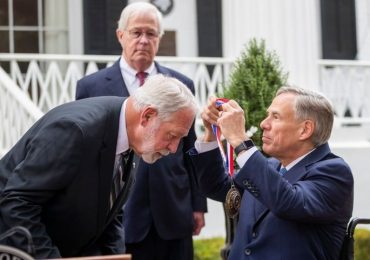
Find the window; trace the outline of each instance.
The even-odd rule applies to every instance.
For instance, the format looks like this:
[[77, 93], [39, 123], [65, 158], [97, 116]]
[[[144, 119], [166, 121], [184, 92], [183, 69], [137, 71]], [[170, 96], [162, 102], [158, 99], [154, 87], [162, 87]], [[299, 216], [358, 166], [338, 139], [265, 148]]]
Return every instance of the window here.
[[321, 17], [322, 39], [322, 55], [324, 59], [355, 59], [357, 54], [356, 27], [355, 0], [321, 0]]
[[67, 14], [68, 0], [0, 0], [0, 52], [19, 53], [68, 53], [68, 16]]

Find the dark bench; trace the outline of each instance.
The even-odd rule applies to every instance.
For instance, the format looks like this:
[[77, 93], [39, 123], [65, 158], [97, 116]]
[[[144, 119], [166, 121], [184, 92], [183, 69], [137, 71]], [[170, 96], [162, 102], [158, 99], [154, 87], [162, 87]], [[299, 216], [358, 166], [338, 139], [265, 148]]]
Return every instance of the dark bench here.
[[370, 219], [366, 218], [363, 218], [353, 217], [350, 221], [347, 226], [347, 229], [345, 239], [343, 243], [342, 249], [340, 257], [340, 260], [353, 260], [354, 258], [354, 235], [355, 229], [358, 224], [370, 224]]

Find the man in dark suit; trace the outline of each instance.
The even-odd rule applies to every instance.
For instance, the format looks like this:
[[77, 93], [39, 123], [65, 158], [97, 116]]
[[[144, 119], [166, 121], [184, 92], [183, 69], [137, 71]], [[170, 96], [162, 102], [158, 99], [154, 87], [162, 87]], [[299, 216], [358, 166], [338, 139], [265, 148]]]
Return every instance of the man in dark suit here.
[[234, 239], [228, 259], [308, 259], [338, 259], [343, 240], [345, 236], [346, 226], [351, 216], [353, 207], [353, 177], [350, 169], [343, 159], [331, 153], [327, 142], [331, 133], [334, 115], [332, 105], [321, 95], [311, 91], [292, 87], [283, 87], [277, 93], [267, 112], [267, 116], [260, 124], [262, 131], [263, 151], [272, 157], [266, 158], [253, 144], [245, 132], [244, 111], [233, 99], [218, 108], [215, 104], [215, 98], [210, 99], [209, 105], [202, 114], [207, 131], [202, 141], [197, 141], [196, 149], [199, 153], [192, 149], [192, 159], [199, 172], [198, 178], [202, 189], [211, 198], [225, 202], [226, 194], [230, 188], [230, 180], [224, 172], [219, 151], [210, 147], [214, 138], [210, 124], [218, 125], [222, 133], [235, 150], [237, 156], [236, 160], [241, 169], [234, 178], [234, 182], [242, 196], [239, 218]]
[[[152, 165], [141, 163], [138, 172], [132, 194], [125, 207], [125, 213], [124, 223], [126, 238], [127, 252], [132, 254], [134, 259], [167, 259], [188, 260], [193, 258], [192, 235], [198, 235], [204, 224], [204, 213], [207, 209], [206, 204], [206, 198], [198, 192], [189, 164], [186, 152], [193, 146], [196, 139], [194, 127], [192, 127], [187, 137], [182, 140], [176, 153], [160, 160]], [[81, 79], [77, 84], [76, 99], [98, 96], [128, 96], [136, 91], [140, 85], [140, 80], [135, 75], [140, 72], [147, 73], [149, 78], [156, 74], [164, 74], [176, 78], [182, 82], [194, 93], [194, 85], [190, 79], [179, 73], [163, 66], [154, 61], [163, 31], [161, 14], [154, 6], [148, 3], [139, 2], [129, 5], [123, 10], [118, 24], [117, 37], [122, 47], [122, 56], [114, 65]]]
[[[102, 255], [123, 253], [125, 248], [122, 226], [122, 208], [128, 193], [133, 178], [130, 167], [133, 151], [149, 163], [153, 163], [163, 156], [176, 152], [181, 139], [187, 135], [194, 121], [196, 110], [196, 102], [193, 95], [184, 84], [173, 78], [156, 75], [147, 81], [144, 86], [129, 98], [113, 97], [96, 97], [64, 104], [50, 111], [33, 125], [30, 129], [0, 161], [0, 234], [17, 225], [28, 229], [32, 235], [36, 250], [35, 257], [43, 259], [87, 255]], [[131, 150], [131, 155], [123, 166], [122, 178], [118, 180], [121, 188], [113, 199], [113, 180], [116, 170], [115, 163], [122, 153]], [[14, 237], [2, 242], [25, 250], [25, 240], [18, 237]]]

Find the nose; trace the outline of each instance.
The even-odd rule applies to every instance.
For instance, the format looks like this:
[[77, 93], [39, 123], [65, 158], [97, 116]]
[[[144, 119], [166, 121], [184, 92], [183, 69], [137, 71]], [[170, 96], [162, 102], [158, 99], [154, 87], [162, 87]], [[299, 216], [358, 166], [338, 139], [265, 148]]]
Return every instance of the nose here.
[[139, 38], [139, 42], [149, 42], [149, 38], [148, 34], [143, 32], [140, 36]]
[[267, 118], [266, 118], [262, 120], [260, 124], [260, 128], [262, 129], [266, 129], [267, 127]]
[[167, 148], [171, 153], [175, 153], [177, 150], [180, 140], [181, 139], [179, 139], [175, 141], [171, 141], [169, 145], [168, 144]]

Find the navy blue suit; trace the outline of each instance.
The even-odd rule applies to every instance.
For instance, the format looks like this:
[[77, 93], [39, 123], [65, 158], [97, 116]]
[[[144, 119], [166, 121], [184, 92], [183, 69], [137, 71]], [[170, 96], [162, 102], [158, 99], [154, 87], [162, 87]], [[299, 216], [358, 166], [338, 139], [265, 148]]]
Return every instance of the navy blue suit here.
[[[338, 259], [340, 250], [345, 234], [346, 226], [352, 214], [353, 204], [353, 177], [349, 166], [339, 157], [331, 153], [328, 145], [324, 144], [318, 147], [291, 169], [282, 177], [278, 172], [280, 162], [273, 158], [267, 159], [258, 151], [254, 153], [238, 173], [235, 178], [235, 182], [242, 194], [242, 199], [238, 224], [236, 233], [229, 256], [231, 260], [252, 259], [290, 259], [309, 260]], [[202, 190], [212, 199], [223, 201], [230, 186], [229, 178], [224, 173], [221, 156], [218, 150], [197, 154], [192, 150], [192, 160], [198, 171], [198, 180]]]
[[[161, 238], [166, 240], [181, 239], [186, 237], [191, 239], [193, 226], [193, 218], [192, 213], [196, 211], [206, 212], [206, 198], [197, 191], [196, 184], [188, 162], [190, 162], [186, 152], [193, 146], [196, 138], [194, 126], [190, 129], [188, 137], [183, 138], [176, 153], [162, 158], [154, 164], [150, 165], [141, 160], [136, 175], [136, 181], [129, 199], [125, 207], [124, 215], [125, 238], [127, 243], [136, 243], [142, 241], [153, 225]], [[119, 60], [113, 66], [99, 71], [80, 80], [77, 85], [76, 99], [105, 95], [124, 96], [129, 95], [120, 71]], [[155, 63], [158, 73], [174, 77], [183, 82], [194, 94], [194, 86], [192, 81], [183, 75], [175, 71]]]

